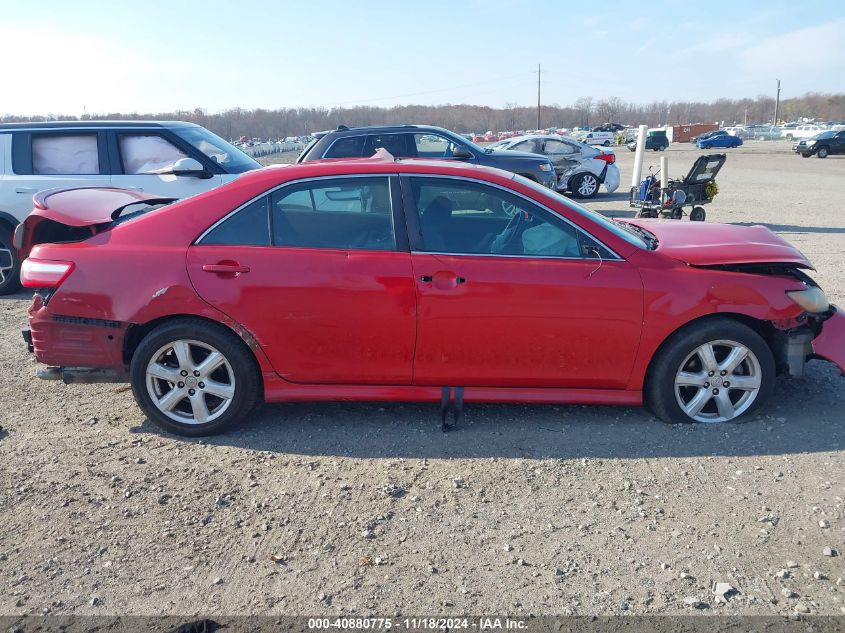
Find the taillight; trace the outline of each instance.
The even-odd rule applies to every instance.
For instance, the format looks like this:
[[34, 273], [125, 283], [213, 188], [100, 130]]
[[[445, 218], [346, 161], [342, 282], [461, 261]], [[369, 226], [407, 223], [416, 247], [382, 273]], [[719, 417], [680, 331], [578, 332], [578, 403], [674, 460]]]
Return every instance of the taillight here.
[[616, 157], [614, 153], [600, 153], [593, 158], [597, 159], [602, 160], [610, 164], [614, 164], [616, 160]]
[[20, 279], [23, 286], [27, 288], [56, 288], [60, 286], [75, 268], [73, 262], [31, 259], [25, 259], [21, 267]]

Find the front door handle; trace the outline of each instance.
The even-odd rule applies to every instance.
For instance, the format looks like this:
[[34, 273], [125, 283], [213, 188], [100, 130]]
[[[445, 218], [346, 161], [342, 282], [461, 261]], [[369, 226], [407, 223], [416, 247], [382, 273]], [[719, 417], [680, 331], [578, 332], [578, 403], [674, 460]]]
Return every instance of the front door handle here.
[[464, 284], [468, 281], [464, 277], [455, 275], [453, 272], [445, 271], [439, 271], [431, 275], [422, 275], [418, 278], [421, 283], [432, 283], [435, 288], [443, 290], [446, 289], [453, 288], [457, 285]]
[[239, 274], [251, 272], [249, 266], [243, 266], [235, 262], [227, 262], [219, 262], [215, 264], [206, 264], [202, 266], [202, 271], [217, 274], [226, 274], [235, 276]]
[[420, 282], [426, 283], [429, 283], [433, 281], [433, 276], [429, 275], [423, 275], [419, 277]]

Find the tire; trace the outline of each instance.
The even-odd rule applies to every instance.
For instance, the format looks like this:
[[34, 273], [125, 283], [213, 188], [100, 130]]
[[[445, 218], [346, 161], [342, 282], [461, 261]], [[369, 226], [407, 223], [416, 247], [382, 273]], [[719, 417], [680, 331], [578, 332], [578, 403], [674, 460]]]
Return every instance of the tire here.
[[664, 151], [669, 147], [666, 145], [661, 145], [660, 147], [660, 151]]
[[4, 225], [0, 225], [0, 257], [0, 295], [7, 295], [12, 294], [21, 289], [20, 276], [20, 268], [22, 262], [18, 259], [17, 254], [12, 244], [13, 230], [8, 228]]
[[678, 220], [682, 219], [684, 214], [683, 209], [679, 207], [680, 208], [675, 208], [671, 210], [670, 217], [672, 219]]
[[608, 147], [610, 147], [611, 144], [609, 140], [603, 143], [603, 146]]
[[571, 179], [569, 188], [573, 197], [580, 199], [592, 198], [598, 193], [600, 186], [600, 182], [596, 176], [589, 172], [585, 172], [576, 175]]
[[695, 221], [697, 222], [706, 220], [706, 212], [704, 208], [700, 206], [695, 206], [692, 210], [689, 215], [691, 221]]
[[801, 156], [804, 158], [810, 158], [812, 155], [813, 154], [805, 153], [801, 153]]
[[823, 146], [819, 148], [818, 148], [816, 153], [817, 157], [822, 159], [826, 158], [829, 154], [829, 150], [827, 146]]
[[787, 134], [785, 138], [790, 141], [794, 138], [792, 134]]
[[[738, 422], [749, 418], [766, 403], [774, 388], [776, 377], [775, 361], [771, 350], [763, 338], [748, 326], [728, 318], [711, 317], [687, 326], [670, 336], [655, 356], [649, 369], [644, 394], [646, 405], [656, 416], [667, 423], [690, 422], [709, 423]], [[731, 369], [731, 365], [738, 356], [739, 362]]]
[[[260, 375], [253, 356], [242, 340], [224, 326], [197, 319], [186, 318], [168, 322], [156, 328], [144, 337], [134, 353], [130, 366], [130, 380], [134, 396], [139, 406], [152, 422], [162, 429], [178, 435], [196, 437], [220, 433], [244, 418], [258, 402], [260, 390]], [[202, 366], [216, 351], [220, 356], [213, 367], [206, 369]], [[171, 392], [178, 395], [167, 399]]]

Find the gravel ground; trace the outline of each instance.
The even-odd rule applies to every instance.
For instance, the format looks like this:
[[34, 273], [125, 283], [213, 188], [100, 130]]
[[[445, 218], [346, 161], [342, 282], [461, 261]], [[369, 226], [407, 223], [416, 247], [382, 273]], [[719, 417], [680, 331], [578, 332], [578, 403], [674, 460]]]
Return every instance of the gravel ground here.
[[[762, 417], [741, 425], [664, 425], [640, 409], [568, 406], [469, 406], [464, 427], [446, 436], [439, 431], [436, 406], [389, 404], [292, 404], [261, 407], [240, 431], [200, 442], [164, 435], [143, 418], [125, 387], [113, 385], [64, 385], [37, 381], [20, 337], [28, 301], [24, 294], [0, 302], [0, 614], [445, 614], [478, 613], [545, 614], [692, 613], [734, 614], [845, 613], [845, 473], [844, 380], [826, 364], [812, 362], [804, 379], [783, 381]], [[732, 151], [719, 180], [721, 193], [707, 209], [709, 221], [763, 222], [803, 249], [819, 268], [817, 277], [834, 301], [845, 302], [842, 211], [845, 157], [805, 160], [789, 153], [787, 144], [750, 144]], [[629, 215], [626, 192], [598, 197], [588, 205], [615, 215]], [[687, 147], [668, 150], [671, 174], [684, 174], [697, 153]], [[622, 189], [627, 192], [634, 155], [621, 148]], [[724, 599], [712, 591], [714, 581], [731, 586]]]

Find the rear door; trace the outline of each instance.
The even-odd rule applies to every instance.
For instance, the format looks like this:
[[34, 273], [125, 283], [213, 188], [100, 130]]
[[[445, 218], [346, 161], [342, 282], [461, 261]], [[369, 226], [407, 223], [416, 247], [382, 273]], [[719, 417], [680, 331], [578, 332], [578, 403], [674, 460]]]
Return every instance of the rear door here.
[[416, 309], [412, 271], [396, 177], [378, 176], [319, 178], [288, 184], [250, 202], [207, 231], [188, 252], [188, 272], [199, 295], [251, 331], [280, 376], [291, 382], [314, 383], [410, 385], [416, 330]]
[[[210, 190], [222, 184], [223, 180], [220, 174], [211, 173], [212, 166], [208, 165], [208, 159], [187, 143], [164, 130], [111, 130], [109, 139], [111, 159], [111, 185], [116, 187], [182, 199]], [[209, 168], [209, 172], [201, 177], [195, 176], [178, 176], [171, 174], [155, 174], [150, 172], [169, 169], [178, 160], [183, 158], [194, 158]]]

